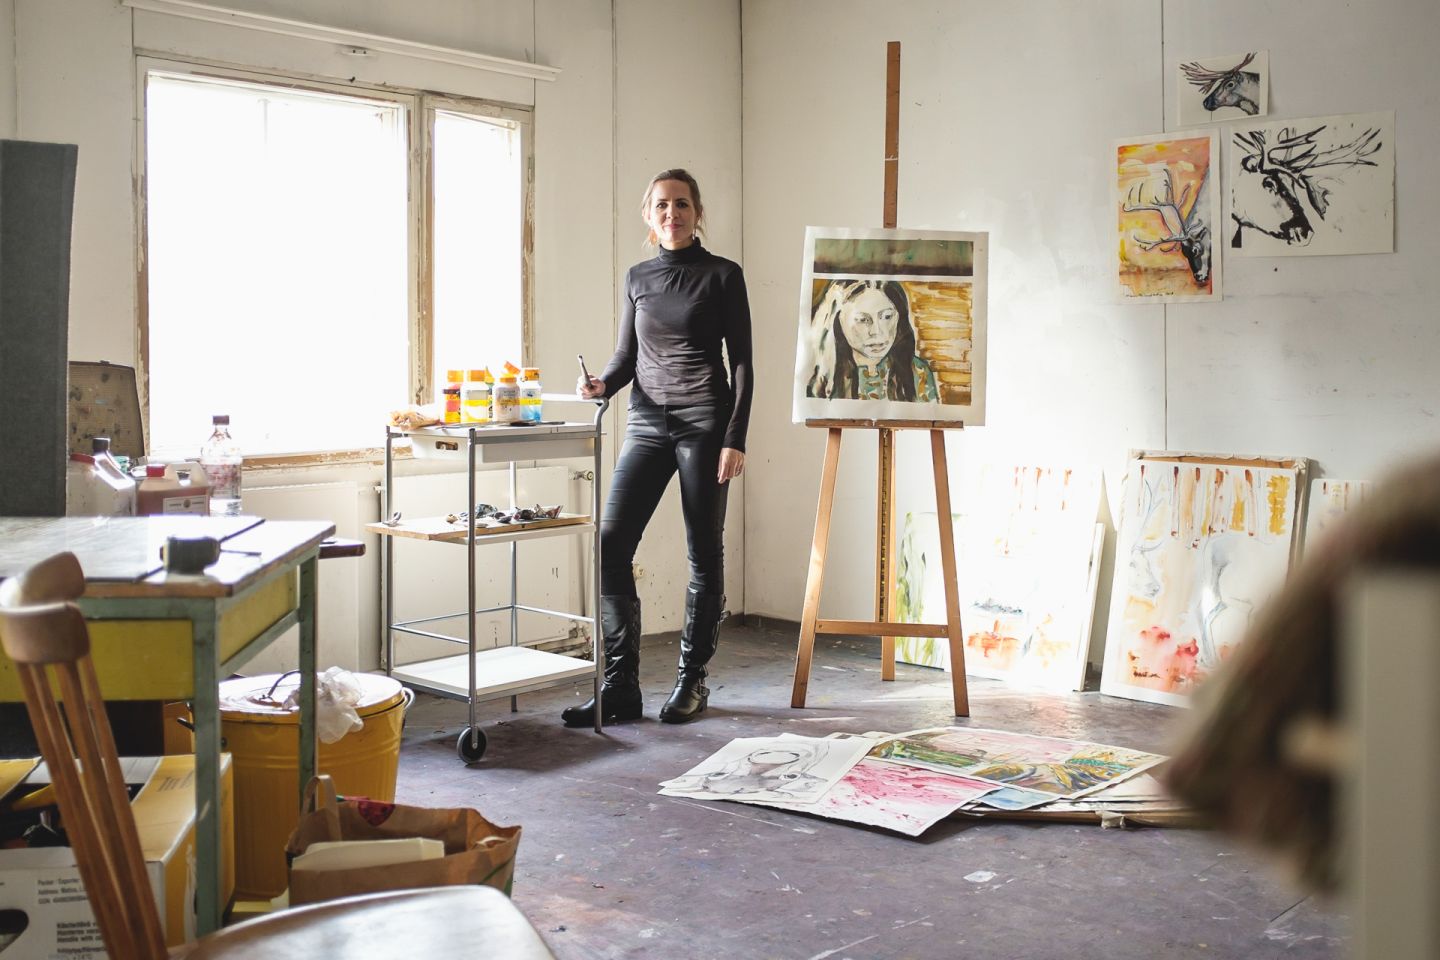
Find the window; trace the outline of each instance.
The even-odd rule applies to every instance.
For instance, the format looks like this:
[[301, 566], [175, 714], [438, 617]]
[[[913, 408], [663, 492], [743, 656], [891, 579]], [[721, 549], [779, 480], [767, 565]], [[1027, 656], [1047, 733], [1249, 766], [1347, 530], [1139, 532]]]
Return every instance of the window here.
[[145, 248], [142, 326], [152, 456], [192, 456], [208, 434], [211, 413], [228, 413], [247, 457], [376, 448], [387, 412], [412, 400], [430, 400], [446, 369], [524, 362], [528, 279], [523, 258], [528, 176], [528, 113], [484, 104], [429, 96], [330, 90], [250, 77], [147, 68], [145, 72]]

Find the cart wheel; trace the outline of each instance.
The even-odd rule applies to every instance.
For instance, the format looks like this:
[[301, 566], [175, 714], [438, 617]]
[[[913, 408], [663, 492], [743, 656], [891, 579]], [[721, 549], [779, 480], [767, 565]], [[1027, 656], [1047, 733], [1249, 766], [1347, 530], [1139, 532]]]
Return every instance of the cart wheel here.
[[460, 735], [457, 741], [457, 752], [460, 758], [467, 763], [474, 763], [479, 761], [484, 755], [487, 745], [486, 735], [478, 728], [473, 729], [474, 739], [473, 744], [471, 738], [472, 728], [466, 728]]

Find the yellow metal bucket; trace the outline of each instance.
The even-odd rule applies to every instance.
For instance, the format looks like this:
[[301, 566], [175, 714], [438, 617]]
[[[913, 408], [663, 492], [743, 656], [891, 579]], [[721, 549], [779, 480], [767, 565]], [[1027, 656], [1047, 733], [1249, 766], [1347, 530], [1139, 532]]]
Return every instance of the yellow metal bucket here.
[[[236, 898], [242, 900], [268, 899], [286, 890], [288, 879], [284, 847], [298, 820], [298, 709], [286, 710], [279, 706], [298, 683], [298, 678], [286, 676], [277, 688], [278, 674], [232, 679], [221, 684], [222, 733], [234, 764]], [[354, 674], [366, 693], [356, 708], [365, 726], [332, 744], [319, 743], [318, 770], [332, 776], [337, 793], [389, 802], [394, 800], [404, 714], [413, 695], [392, 678], [365, 674]]]

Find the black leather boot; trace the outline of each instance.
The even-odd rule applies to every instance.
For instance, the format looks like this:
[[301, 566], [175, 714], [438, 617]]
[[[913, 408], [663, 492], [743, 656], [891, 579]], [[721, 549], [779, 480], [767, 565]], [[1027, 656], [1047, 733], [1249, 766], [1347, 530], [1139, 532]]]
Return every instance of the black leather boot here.
[[[611, 722], [639, 719], [643, 712], [642, 696], [639, 681], [639, 668], [641, 625], [641, 606], [638, 597], [602, 596], [600, 621], [606, 657], [606, 662], [602, 687], [603, 722]], [[561, 712], [564, 725], [573, 727], [593, 726], [595, 722], [595, 701], [593, 697], [583, 704], [567, 708]]]
[[716, 651], [719, 627], [726, 597], [721, 594], [698, 593], [692, 588], [687, 594], [685, 620], [681, 635], [681, 649], [676, 686], [660, 711], [660, 719], [667, 723], [684, 723], [696, 718], [706, 709], [709, 691], [704, 682], [708, 675], [706, 666]]

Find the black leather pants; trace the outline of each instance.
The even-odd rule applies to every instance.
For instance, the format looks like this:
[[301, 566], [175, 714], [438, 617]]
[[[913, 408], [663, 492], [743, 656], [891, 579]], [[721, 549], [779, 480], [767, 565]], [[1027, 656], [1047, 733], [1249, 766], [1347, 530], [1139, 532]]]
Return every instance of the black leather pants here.
[[723, 533], [728, 485], [717, 482], [719, 456], [731, 411], [729, 404], [672, 406], [631, 404], [625, 442], [612, 478], [601, 526], [601, 593], [608, 596], [636, 596], [632, 562], [640, 539], [673, 475], [678, 471], [683, 515], [687, 531], [691, 591], [704, 594], [724, 593]]

